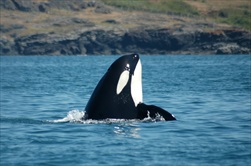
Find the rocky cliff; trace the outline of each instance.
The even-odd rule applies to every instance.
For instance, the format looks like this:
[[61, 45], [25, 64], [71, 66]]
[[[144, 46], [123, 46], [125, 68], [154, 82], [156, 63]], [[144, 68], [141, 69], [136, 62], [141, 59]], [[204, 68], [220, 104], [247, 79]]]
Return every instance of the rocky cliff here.
[[[73, 55], [122, 54], [130, 52], [136, 52], [142, 54], [251, 54], [251, 32], [242, 30], [235, 27], [216, 25], [210, 22], [196, 21], [190, 22], [196, 18], [187, 18], [175, 16], [169, 16], [157, 14], [136, 13], [119, 15], [120, 11], [105, 5], [98, 1], [81, 0], [67, 1], [61, 3], [57, 0], [40, 0], [36, 1], [28, 0], [1, 0], [0, 6], [1, 10], [1, 23], [0, 30], [1, 34], [0, 39], [0, 55]], [[28, 18], [21, 18], [23, 13]]]

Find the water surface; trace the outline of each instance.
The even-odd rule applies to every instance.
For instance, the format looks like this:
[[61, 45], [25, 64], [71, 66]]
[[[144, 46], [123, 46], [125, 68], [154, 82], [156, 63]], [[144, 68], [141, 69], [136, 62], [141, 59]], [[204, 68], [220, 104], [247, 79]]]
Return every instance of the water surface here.
[[175, 115], [178, 120], [169, 122], [139, 121], [135, 120], [129, 121], [88, 121], [80, 123], [79, 119], [84, 113], [85, 106], [94, 88], [109, 66], [118, 57], [114, 56], [67, 56], [63, 57], [45, 56], [1, 56], [1, 96], [0, 100], [1, 112], [0, 165], [7, 165], [140, 165], [246, 165], [251, 165], [251, 143], [250, 78], [251, 73], [250, 69], [251, 59], [250, 55], [233, 55], [231, 56], [141, 56], [143, 71], [143, 95], [145, 103], [158, 105]]

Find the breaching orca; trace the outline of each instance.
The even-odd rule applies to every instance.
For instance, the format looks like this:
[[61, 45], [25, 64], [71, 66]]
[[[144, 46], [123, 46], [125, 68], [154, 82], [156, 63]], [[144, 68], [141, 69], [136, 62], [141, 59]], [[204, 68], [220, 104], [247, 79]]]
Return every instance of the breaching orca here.
[[143, 119], [147, 117], [155, 118], [159, 115], [163, 117], [166, 121], [171, 120], [176, 120], [174, 116], [168, 112], [161, 108], [153, 105], [147, 105], [143, 103], [142, 84], [142, 68], [140, 59], [138, 54], [131, 54], [122, 56], [115, 61], [109, 68], [96, 87], [85, 108], [86, 113], [83, 119], [88, 119], [101, 120], [110, 118], [113, 119]]

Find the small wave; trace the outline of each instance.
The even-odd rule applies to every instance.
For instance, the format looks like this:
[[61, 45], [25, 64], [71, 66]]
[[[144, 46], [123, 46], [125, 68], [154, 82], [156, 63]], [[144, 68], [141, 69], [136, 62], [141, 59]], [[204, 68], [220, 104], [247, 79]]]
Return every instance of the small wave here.
[[61, 119], [53, 120], [48, 120], [48, 122], [55, 123], [68, 123], [66, 122], [74, 123], [91, 124], [105, 124], [122, 123], [128, 123], [139, 122], [143, 122], [147, 123], [148, 122], [152, 122], [165, 121], [165, 120], [162, 116], [158, 115], [157, 114], [156, 118], [152, 118], [148, 115], [149, 116], [143, 119], [144, 120], [134, 119], [113, 119], [95, 120], [89, 119], [85, 120], [81, 118], [84, 117], [85, 113], [85, 111], [73, 110], [72, 110], [67, 113], [67, 116]]
[[19, 125], [19, 123], [26, 124], [41, 124], [45, 123], [45, 122], [41, 120], [37, 120], [25, 118], [14, 118], [4, 117], [0, 117], [1, 121], [1, 123], [10, 123], [14, 124], [18, 123]]

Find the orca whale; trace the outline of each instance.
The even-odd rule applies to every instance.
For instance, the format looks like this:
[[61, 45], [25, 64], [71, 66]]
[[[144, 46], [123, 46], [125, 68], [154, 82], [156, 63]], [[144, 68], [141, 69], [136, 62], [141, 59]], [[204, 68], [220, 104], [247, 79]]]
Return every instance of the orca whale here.
[[107, 119], [139, 119], [141, 120], [147, 117], [155, 118], [160, 115], [167, 121], [172, 120], [177, 120], [174, 116], [167, 111], [161, 108], [154, 105], [147, 105], [143, 103], [142, 84], [142, 68], [140, 59], [138, 54], [131, 54], [122, 56], [115, 60], [101, 79], [94, 90], [86, 106], [84, 119], [102, 120]]

